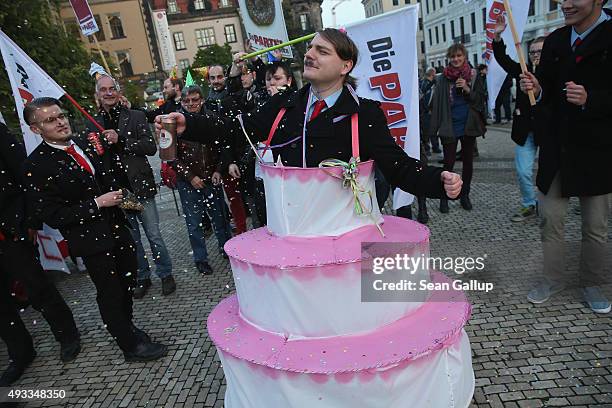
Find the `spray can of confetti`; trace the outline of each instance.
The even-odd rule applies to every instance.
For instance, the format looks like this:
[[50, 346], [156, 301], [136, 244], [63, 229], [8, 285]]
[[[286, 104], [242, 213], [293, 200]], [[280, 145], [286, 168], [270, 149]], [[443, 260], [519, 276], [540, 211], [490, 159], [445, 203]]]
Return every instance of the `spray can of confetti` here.
[[104, 148], [100, 140], [99, 136], [97, 132], [90, 132], [87, 137], [89, 142], [93, 145], [97, 154], [97, 155], [102, 156], [104, 153]]
[[177, 148], [176, 145], [177, 140], [176, 125], [176, 120], [168, 115], [164, 115], [162, 118], [162, 128], [159, 139], [160, 155], [160, 160], [172, 161], [176, 159]]

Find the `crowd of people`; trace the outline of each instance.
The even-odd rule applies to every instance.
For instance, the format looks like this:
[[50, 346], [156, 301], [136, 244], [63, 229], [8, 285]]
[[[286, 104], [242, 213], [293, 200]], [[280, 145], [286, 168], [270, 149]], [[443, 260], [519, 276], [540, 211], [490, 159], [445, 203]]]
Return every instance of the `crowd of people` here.
[[[41, 97], [27, 104], [23, 115], [32, 130], [44, 140], [27, 158], [20, 143], [0, 126], [1, 188], [0, 247], [0, 335], [7, 345], [11, 363], [0, 379], [0, 387], [14, 383], [36, 356], [30, 336], [19, 317], [10, 286], [14, 279], [24, 284], [31, 305], [43, 314], [60, 346], [60, 359], [67, 363], [80, 353], [80, 335], [69, 308], [36, 259], [34, 232], [44, 223], [59, 230], [67, 241], [72, 256], [81, 257], [95, 286], [101, 318], [128, 362], [156, 360], [167, 354], [167, 346], [155, 341], [133, 323], [133, 300], [144, 297], [152, 285], [150, 259], [145, 255], [140, 226], [147, 238], [163, 296], [176, 291], [171, 257], [162, 236], [155, 198], [158, 190], [148, 157], [158, 152], [153, 130], [161, 130], [161, 114], [175, 120], [179, 136], [176, 159], [163, 165], [165, 182], [178, 190], [196, 268], [204, 277], [213, 273], [206, 248], [207, 222], [213, 229], [219, 253], [226, 257], [223, 246], [233, 235], [246, 232], [248, 213], [253, 227], [266, 225], [265, 193], [258, 160], [312, 168], [330, 157], [350, 161], [353, 133], [350, 117], [358, 115], [360, 159], [376, 161], [376, 190], [381, 208], [392, 188], [400, 188], [417, 196], [419, 222], [428, 222], [426, 198], [439, 199], [440, 213], [449, 213], [448, 201], [458, 198], [463, 209], [472, 210], [470, 195], [476, 140], [486, 134], [487, 108], [486, 66], [470, 67], [464, 45], [454, 44], [447, 50], [448, 64], [440, 74], [430, 68], [420, 83], [421, 161], [408, 157], [389, 135], [386, 119], [377, 102], [356, 97], [351, 71], [357, 62], [358, 50], [343, 31], [326, 29], [315, 36], [304, 58], [304, 79], [309, 83], [299, 90], [288, 62], [265, 63], [260, 59], [243, 60], [244, 53], [235, 54], [231, 67], [208, 67], [209, 93], [196, 85], [184, 86], [179, 78], [168, 78], [163, 85], [165, 103], [155, 110], [133, 109], [122, 95], [118, 82], [106, 72], [96, 77], [94, 90], [100, 109], [94, 120], [105, 130], [100, 133], [92, 123], [87, 133], [99, 132], [103, 152], [96, 150], [86, 137], [74, 134], [59, 100]], [[612, 81], [596, 73], [611, 72], [612, 14], [602, 7], [606, 0], [564, 1], [567, 26], [529, 44], [530, 73], [522, 73], [519, 64], [508, 57], [501, 34], [507, 27], [502, 18], [497, 21], [493, 48], [496, 60], [520, 86], [512, 120], [512, 140], [516, 143], [515, 162], [522, 199], [520, 211], [511, 218], [517, 222], [534, 217], [539, 208], [544, 252], [543, 280], [528, 294], [528, 301], [540, 304], [564, 288], [563, 230], [568, 197], [579, 196], [584, 227], [580, 269], [585, 299], [594, 312], [609, 313], [610, 303], [598, 288], [603, 281], [609, 210], [611, 141], [609, 134]], [[426, 165], [429, 152], [444, 153], [443, 168]], [[531, 174], [539, 148], [537, 196]], [[462, 177], [452, 172], [459, 153], [463, 162]], [[398, 216], [412, 217], [410, 206], [397, 209]], [[122, 207], [130, 200], [138, 204], [138, 211]], [[539, 102], [532, 107], [527, 96], [532, 91]], [[306, 133], [313, 142], [303, 143]]]

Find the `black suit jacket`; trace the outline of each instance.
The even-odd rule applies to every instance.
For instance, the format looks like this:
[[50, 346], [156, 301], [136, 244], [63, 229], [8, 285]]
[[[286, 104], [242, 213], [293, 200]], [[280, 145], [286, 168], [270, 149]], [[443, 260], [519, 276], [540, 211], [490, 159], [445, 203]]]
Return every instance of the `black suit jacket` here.
[[23, 190], [23, 181], [21, 167], [26, 157], [26, 153], [22, 144], [18, 142], [15, 136], [8, 132], [7, 128], [4, 124], [0, 123], [0, 232], [8, 239], [16, 237], [22, 239], [27, 238], [27, 228], [36, 226], [27, 224], [25, 197]]
[[[410, 193], [435, 198], [446, 197], [440, 177], [442, 169], [424, 166], [419, 161], [408, 156], [396, 143], [389, 131], [385, 115], [376, 101], [359, 98], [359, 106], [345, 87], [336, 103], [306, 125], [306, 167], [318, 167], [320, 162], [332, 158], [348, 161], [352, 155], [351, 130], [351, 114], [359, 112], [359, 130], [360, 156], [362, 161], [373, 159], [390, 184]], [[280, 145], [299, 137], [302, 133], [305, 112], [310, 86], [308, 85], [296, 92], [275, 95], [270, 101], [253, 112], [242, 116], [246, 130], [252, 141], [264, 141], [280, 109], [286, 107], [286, 112], [275, 133], [272, 145]], [[213, 133], [210, 116], [187, 115], [187, 128], [182, 137], [187, 139], [208, 141], [210, 137], [219, 137], [224, 133], [223, 129]], [[285, 166], [302, 166], [302, 143], [300, 139], [273, 150], [275, 162], [280, 156]], [[229, 134], [232, 140], [229, 144], [244, 144], [245, 138], [238, 122], [235, 118], [228, 126]]]
[[[549, 35], [544, 44], [540, 64], [535, 72], [542, 87], [542, 99], [538, 104], [538, 108], [549, 109], [553, 120], [547, 121], [549, 127], [540, 138], [540, 149], [537, 187], [546, 194], [556, 174], [560, 171], [562, 193], [563, 197], [578, 196], [592, 196], [612, 193], [612, 160], [612, 135], [612, 20], [608, 20], [595, 28], [584, 40], [574, 53], [571, 46], [571, 26], [564, 26]], [[567, 102], [564, 90], [569, 80], [585, 87], [588, 97], [584, 108]], [[604, 9], [605, 14], [612, 15], [612, 10]], [[576, 62], [576, 57], [581, 57], [580, 61]], [[545, 112], [542, 120], [547, 117]]]
[[90, 145], [75, 138], [75, 143], [83, 150], [95, 168], [95, 177], [83, 169], [65, 152], [50, 146], [44, 142], [39, 145], [24, 162], [23, 171], [28, 203], [37, 219], [60, 231], [67, 242], [73, 256], [88, 256], [109, 250], [114, 246], [117, 228], [130, 227], [124, 213], [117, 207], [99, 208], [93, 199], [107, 192], [121, 188], [112, 167], [105, 166]]

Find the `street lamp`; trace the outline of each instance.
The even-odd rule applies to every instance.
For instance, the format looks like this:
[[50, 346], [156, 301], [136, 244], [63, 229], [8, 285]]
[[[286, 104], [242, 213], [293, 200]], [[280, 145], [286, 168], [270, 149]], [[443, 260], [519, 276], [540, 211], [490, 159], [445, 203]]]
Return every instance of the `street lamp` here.
[[331, 8], [332, 18], [332, 24], [335, 29], [336, 27], [336, 14], [335, 10], [339, 5], [348, 0], [340, 0]]

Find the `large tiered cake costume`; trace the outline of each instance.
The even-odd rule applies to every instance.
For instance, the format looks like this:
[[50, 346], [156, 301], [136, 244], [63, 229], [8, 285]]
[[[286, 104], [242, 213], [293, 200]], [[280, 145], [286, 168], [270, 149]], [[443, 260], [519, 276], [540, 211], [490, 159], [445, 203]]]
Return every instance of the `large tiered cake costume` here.
[[[470, 305], [461, 291], [419, 292], [424, 298], [406, 302], [361, 302], [362, 242], [387, 243], [403, 252], [415, 256], [428, 255], [429, 229], [408, 219], [381, 215], [375, 204], [360, 216], [355, 209], [357, 190], [371, 192], [357, 201], [367, 207], [370, 199], [375, 203], [373, 161], [356, 164], [355, 190], [344, 184], [349, 165], [323, 168], [302, 168], [262, 165], [266, 194], [268, 226], [250, 231], [228, 241], [225, 246], [231, 264], [237, 293], [221, 302], [208, 317], [209, 335], [217, 347], [227, 381], [225, 404], [226, 408], [351, 407], [397, 408], [419, 407], [468, 407], [473, 393], [474, 383], [469, 342], [463, 327], [470, 315]], [[410, 281], [448, 282], [448, 277], [422, 268], [404, 277]]]

